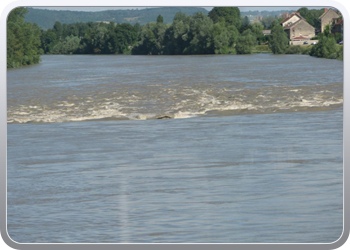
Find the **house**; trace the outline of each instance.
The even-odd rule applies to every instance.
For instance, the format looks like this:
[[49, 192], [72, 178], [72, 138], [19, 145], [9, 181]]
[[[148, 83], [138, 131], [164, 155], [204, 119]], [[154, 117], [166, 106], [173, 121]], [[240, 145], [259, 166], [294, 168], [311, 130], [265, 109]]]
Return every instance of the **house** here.
[[262, 30], [262, 32], [264, 36], [269, 35], [271, 35], [271, 30]]
[[295, 23], [301, 19], [303, 19], [303, 18], [300, 14], [299, 12], [293, 12], [290, 16], [286, 18], [282, 21], [280, 23], [283, 27], [288, 26]]
[[299, 40], [311, 40], [311, 38], [315, 37], [315, 28], [311, 25], [304, 19], [303, 18], [292, 24], [284, 27], [285, 32], [287, 33], [288, 37], [291, 41], [294, 40], [298, 39]]
[[290, 41], [290, 44], [296, 45], [300, 45], [304, 44], [305, 41], [308, 41], [315, 36], [315, 28], [311, 25], [301, 16], [299, 12], [293, 12], [290, 16], [283, 20], [280, 24], [283, 26], [284, 30], [287, 34]]
[[338, 33], [343, 34], [343, 18], [338, 19], [340, 20], [336, 19], [335, 19], [333, 23], [331, 32], [334, 33]]
[[326, 9], [325, 7], [324, 12], [319, 18], [321, 21], [321, 32], [324, 32], [326, 25], [330, 25], [334, 19], [334, 18], [338, 18], [341, 16], [333, 9]]

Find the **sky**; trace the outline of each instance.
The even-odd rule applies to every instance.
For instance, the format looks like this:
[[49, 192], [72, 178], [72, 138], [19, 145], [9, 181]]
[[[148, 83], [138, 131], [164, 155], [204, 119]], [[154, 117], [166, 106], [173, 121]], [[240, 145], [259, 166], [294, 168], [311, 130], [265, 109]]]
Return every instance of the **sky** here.
[[[37, 7], [35, 8], [41, 9], [60, 10], [82, 11], [98, 11], [109, 10], [128, 9], [143, 9], [146, 7]], [[254, 11], [259, 10], [261, 11], [266, 10], [270, 11], [281, 10], [296, 10], [300, 8], [298, 7], [240, 7], [241, 12], [242, 11], [250, 11], [248, 10]], [[211, 7], [205, 7], [205, 9], [210, 10], [213, 8]]]

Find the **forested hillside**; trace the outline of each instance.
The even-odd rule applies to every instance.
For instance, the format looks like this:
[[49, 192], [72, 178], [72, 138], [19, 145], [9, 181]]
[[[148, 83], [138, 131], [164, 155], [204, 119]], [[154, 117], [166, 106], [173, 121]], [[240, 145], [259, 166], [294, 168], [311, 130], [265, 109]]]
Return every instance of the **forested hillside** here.
[[162, 15], [164, 19], [164, 23], [171, 23], [173, 20], [176, 13], [181, 12], [187, 15], [192, 15], [197, 12], [202, 12], [205, 14], [209, 13], [206, 9], [197, 7], [163, 7], [159, 8], [150, 8], [138, 10], [113, 10], [94, 12], [49, 10], [28, 8], [28, 12], [25, 18], [25, 21], [38, 24], [43, 29], [47, 29], [52, 28], [56, 21], [57, 21], [63, 24], [68, 24], [80, 22], [93, 22], [102, 21], [118, 23], [127, 23], [134, 24], [138, 23], [142, 25], [150, 22], [154, 22], [158, 15]]

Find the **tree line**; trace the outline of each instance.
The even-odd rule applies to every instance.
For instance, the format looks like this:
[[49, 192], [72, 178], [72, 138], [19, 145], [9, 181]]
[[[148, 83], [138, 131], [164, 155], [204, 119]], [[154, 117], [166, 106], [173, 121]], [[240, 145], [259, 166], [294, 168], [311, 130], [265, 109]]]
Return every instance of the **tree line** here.
[[[7, 64], [8, 68], [40, 62], [40, 54], [123, 54], [146, 55], [179, 55], [202, 54], [251, 54], [255, 46], [261, 44], [267, 44], [274, 54], [299, 53], [300, 51], [289, 45], [287, 35], [280, 24], [281, 20], [276, 17], [264, 17], [262, 22], [250, 23], [248, 17], [242, 17], [238, 7], [215, 7], [207, 15], [200, 12], [190, 15], [179, 12], [175, 14], [172, 24], [165, 24], [163, 18], [160, 14], [155, 21], [141, 26], [137, 23], [133, 25], [125, 23], [120, 24], [99, 22], [95, 22], [67, 24], [55, 23], [52, 29], [42, 30], [36, 25], [24, 22], [25, 8], [18, 8], [10, 13], [7, 24], [8, 28]], [[306, 53], [314, 56], [330, 58], [339, 58], [338, 53], [334, 54], [335, 42], [330, 31], [325, 35], [319, 34], [320, 42]], [[305, 14], [311, 21], [319, 14], [310, 14], [306, 8], [298, 9]], [[271, 29], [271, 35], [263, 36], [262, 29]]]
[[131, 50], [131, 46], [137, 42], [137, 35], [140, 28], [139, 24], [133, 25], [124, 23], [122, 24], [115, 24], [112, 22], [108, 24], [104, 23], [90, 22], [86, 23], [62, 24], [60, 22], [56, 22], [53, 28], [42, 32], [41, 41], [41, 46], [45, 54], [129, 54]]
[[222, 54], [233, 53], [244, 54], [251, 53], [254, 46], [260, 43], [266, 42], [268, 38], [264, 37], [262, 33], [263, 25], [259, 23], [250, 24], [248, 17], [242, 18], [238, 7], [227, 7], [223, 8], [213, 8], [208, 15], [200, 12], [190, 15], [179, 12], [175, 14], [174, 21], [170, 24], [165, 24], [161, 15], [159, 15], [156, 21], [141, 26], [138, 24], [133, 25], [128, 24], [100, 23], [92, 22], [86, 23], [64, 24], [56, 22], [53, 28], [45, 31], [43, 31], [41, 39], [43, 52], [49, 54], [124, 54], [147, 55], [169, 55], [200, 54]]

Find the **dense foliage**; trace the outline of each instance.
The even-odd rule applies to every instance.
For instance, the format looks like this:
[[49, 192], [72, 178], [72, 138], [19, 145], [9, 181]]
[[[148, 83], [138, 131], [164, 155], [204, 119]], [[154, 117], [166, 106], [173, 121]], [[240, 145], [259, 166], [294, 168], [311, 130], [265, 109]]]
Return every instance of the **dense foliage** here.
[[331, 33], [331, 27], [330, 25], [326, 25], [326, 26], [323, 33], [318, 34], [317, 39], [318, 37], [318, 43], [311, 49], [310, 54], [312, 56], [323, 58], [332, 59], [336, 59], [343, 60], [343, 46], [341, 45], [337, 45], [337, 41], [338, 42], [342, 40], [342, 35], [338, 33], [335, 34]]
[[120, 24], [97, 22], [66, 24], [56, 22], [52, 28], [42, 32], [41, 40], [43, 51], [48, 54], [123, 54], [158, 55], [166, 54], [170, 55], [181, 54], [217, 54], [238, 53], [243, 54], [252, 53], [253, 47], [268, 40], [262, 34], [263, 26], [259, 23], [250, 24], [248, 18], [241, 18], [239, 9], [235, 7], [226, 7], [224, 8], [215, 8], [207, 15], [201, 12], [198, 12], [191, 16], [185, 14], [180, 12], [176, 13], [172, 24], [165, 24], [164, 19], [162, 15], [158, 15], [155, 22], [148, 23], [141, 26], [138, 23], [133, 26], [129, 24]]
[[98, 23], [91, 23], [61, 24], [60, 22], [56, 22], [53, 28], [45, 31], [43, 31], [41, 38], [42, 47], [45, 53], [50, 54], [128, 54], [131, 50], [130, 46], [136, 42], [138, 33], [139, 25], [132, 26], [131, 24]]
[[[7, 24], [8, 30], [7, 67], [17, 67], [39, 62], [41, 53], [50, 54], [124, 54], [147, 55], [174, 55], [197, 54], [247, 54], [271, 51], [275, 54], [309, 54], [316, 57], [333, 58], [342, 58], [342, 51], [336, 43], [337, 35], [332, 34], [330, 27], [326, 28], [324, 34], [318, 34], [319, 43], [311, 48], [292, 46], [288, 46], [288, 38], [278, 19], [265, 17], [262, 22], [251, 23], [246, 16], [242, 18], [239, 9], [235, 7], [215, 7], [207, 15], [202, 12], [198, 12], [193, 15], [187, 15], [181, 12], [176, 13], [171, 24], [167, 24], [163, 15], [157, 15], [152, 22], [142, 25], [137, 23], [133, 25], [126, 23], [117, 24], [113, 22], [82, 22], [71, 24], [63, 24], [57, 21], [51, 29], [41, 30], [36, 24], [24, 23], [24, 15], [28, 11], [24, 8], [18, 8], [10, 13]], [[264, 36], [261, 31], [267, 27], [271, 27], [271, 35]], [[301, 12], [309, 13], [306, 8], [301, 8]]]
[[40, 47], [40, 41], [41, 31], [39, 27], [35, 24], [24, 22], [24, 16], [27, 11], [24, 7], [14, 9], [9, 15], [7, 22], [7, 68], [12, 68], [38, 63], [40, 60], [40, 56], [41, 52]]
[[301, 8], [296, 11], [299, 12], [302, 17], [317, 30], [320, 30], [321, 28], [321, 23], [319, 17], [324, 13], [324, 9], [318, 9], [320, 10], [312, 9], [309, 10], [309, 9], [305, 7]]
[[241, 15], [240, 11], [238, 7], [215, 7], [209, 12], [209, 16], [213, 21], [215, 23], [220, 22], [224, 22], [230, 25], [234, 25], [235, 27], [239, 29], [241, 25]]
[[274, 54], [284, 54], [286, 51], [288, 44], [288, 40], [289, 42], [287, 35], [284, 31], [283, 27], [276, 21], [275, 21], [271, 30], [271, 35], [272, 37], [270, 42], [269, 45], [270, 48]]
[[239, 53], [243, 54], [252, 53], [253, 46], [257, 44], [259, 39], [262, 39], [262, 25], [258, 24], [251, 25], [248, 21], [247, 25], [240, 16], [239, 9], [234, 7], [227, 7], [223, 8], [215, 8], [210, 12], [208, 16], [200, 12], [190, 16], [183, 13], [177, 13], [174, 18], [173, 23], [169, 25], [165, 25], [159, 22], [155, 23], [150, 23], [146, 25], [142, 26], [139, 38], [139, 42], [133, 47], [132, 54], [143, 54], [156, 55], [167, 54], [171, 55], [178, 54], [218, 54]]

